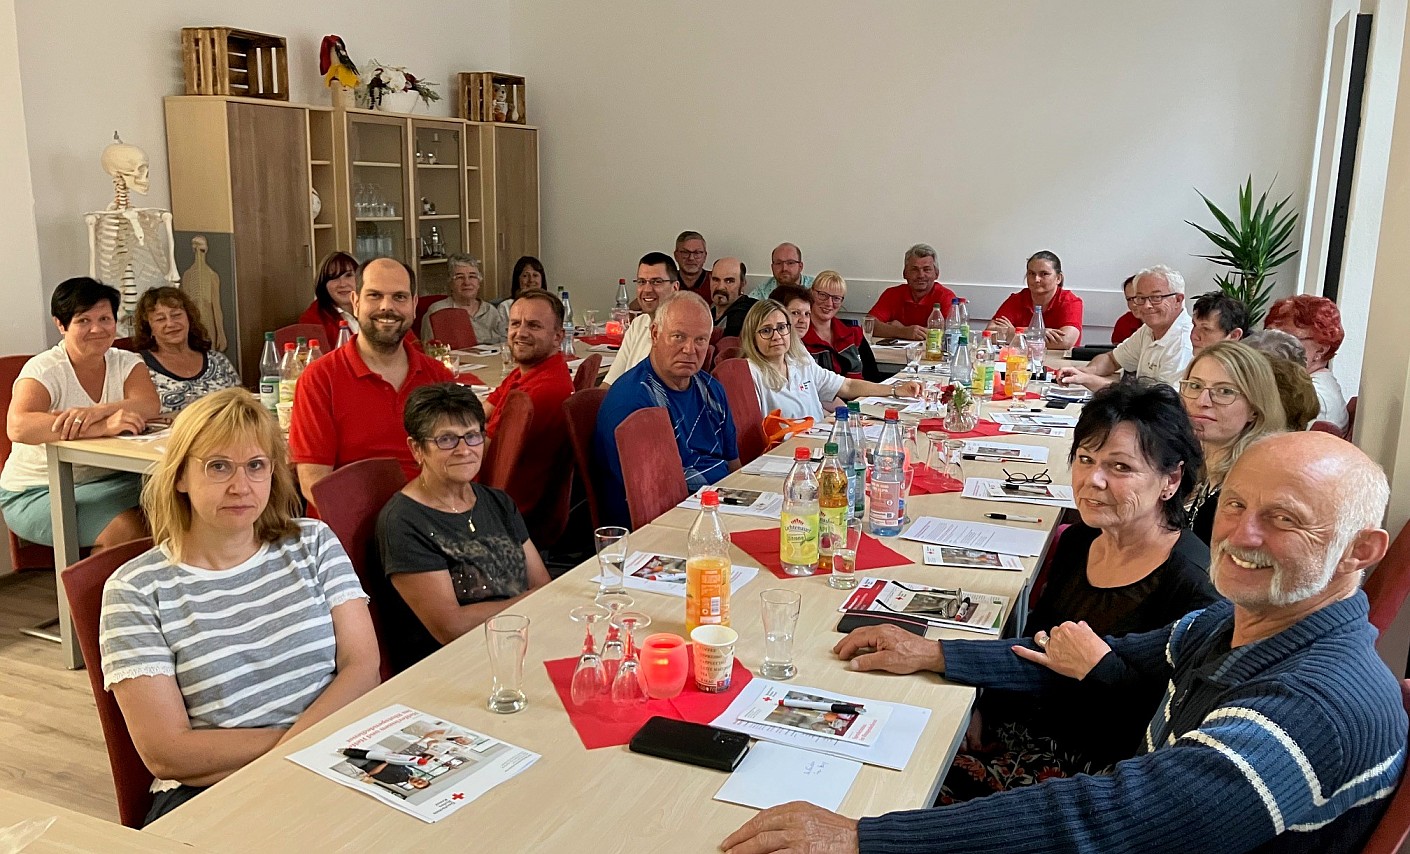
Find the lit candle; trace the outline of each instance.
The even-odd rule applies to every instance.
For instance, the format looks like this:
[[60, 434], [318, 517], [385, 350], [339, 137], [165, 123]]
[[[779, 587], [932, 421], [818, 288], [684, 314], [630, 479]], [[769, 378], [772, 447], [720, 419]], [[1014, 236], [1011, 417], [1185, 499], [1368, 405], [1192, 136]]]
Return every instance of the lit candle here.
[[640, 650], [641, 673], [648, 695], [654, 699], [671, 699], [682, 692], [689, 668], [685, 638], [669, 633], [659, 633], [648, 636], [642, 643]]

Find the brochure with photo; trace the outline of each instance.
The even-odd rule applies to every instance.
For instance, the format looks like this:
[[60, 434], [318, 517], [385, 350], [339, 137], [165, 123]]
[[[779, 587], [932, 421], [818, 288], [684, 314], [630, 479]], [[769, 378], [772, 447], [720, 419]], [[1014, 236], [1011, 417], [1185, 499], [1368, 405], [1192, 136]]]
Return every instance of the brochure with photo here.
[[1009, 597], [989, 594], [981, 594], [956, 588], [940, 588], [872, 577], [862, 577], [855, 592], [845, 601], [839, 611], [870, 611], [887, 614], [901, 614], [933, 625], [973, 631], [991, 635], [999, 635]]
[[806, 691], [779, 685], [766, 688], [754, 702], [739, 714], [738, 720], [770, 725], [860, 745], [875, 744], [890, 713], [890, 707], [879, 705], [863, 706], [857, 714], [821, 709], [795, 708], [785, 705], [790, 702], [825, 705], [853, 703], [849, 697]]
[[1013, 571], [1023, 571], [1023, 564], [1017, 557], [996, 552], [947, 546], [926, 545], [922, 548], [925, 565]]
[[[686, 594], [686, 557], [646, 552], [631, 552], [624, 565], [623, 586], [630, 589], [642, 590], [684, 598]], [[736, 592], [751, 581], [759, 572], [759, 568], [734, 565], [731, 569], [731, 594]], [[602, 579], [600, 575], [593, 581], [601, 583]]]

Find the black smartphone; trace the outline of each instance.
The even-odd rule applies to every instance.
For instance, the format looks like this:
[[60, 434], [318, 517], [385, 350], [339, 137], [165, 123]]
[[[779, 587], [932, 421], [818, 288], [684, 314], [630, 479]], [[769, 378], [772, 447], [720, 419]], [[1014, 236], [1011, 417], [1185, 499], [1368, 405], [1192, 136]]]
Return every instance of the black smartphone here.
[[1057, 410], [1065, 409], [1068, 405], [1069, 401], [1058, 399], [1051, 399], [1046, 404], [1045, 408], [1050, 409], [1059, 409]]
[[749, 750], [749, 736], [705, 725], [677, 720], [655, 715], [634, 735], [629, 744], [631, 751], [718, 770], [731, 771], [737, 767]]
[[894, 346], [902, 343], [900, 338], [885, 338], [874, 342], [879, 346]]

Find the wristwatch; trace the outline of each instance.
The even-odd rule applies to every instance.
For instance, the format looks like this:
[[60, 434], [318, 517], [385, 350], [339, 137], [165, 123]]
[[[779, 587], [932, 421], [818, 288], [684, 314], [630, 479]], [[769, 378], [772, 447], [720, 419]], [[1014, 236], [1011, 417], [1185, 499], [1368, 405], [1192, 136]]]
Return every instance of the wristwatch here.
[[891, 398], [899, 398], [898, 389], [898, 384], [892, 384], [891, 389]]

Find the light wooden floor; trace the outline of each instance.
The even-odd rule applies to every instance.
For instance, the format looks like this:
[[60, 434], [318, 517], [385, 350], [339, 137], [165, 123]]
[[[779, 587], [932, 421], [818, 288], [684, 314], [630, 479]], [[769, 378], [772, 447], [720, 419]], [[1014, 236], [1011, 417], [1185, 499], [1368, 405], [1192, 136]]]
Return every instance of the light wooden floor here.
[[68, 671], [61, 666], [57, 645], [19, 634], [18, 629], [51, 618], [55, 610], [55, 579], [52, 573], [36, 571], [0, 578], [0, 746], [0, 792], [13, 791], [109, 821], [118, 821], [116, 806], [106, 752], [87, 675], [84, 671]]

